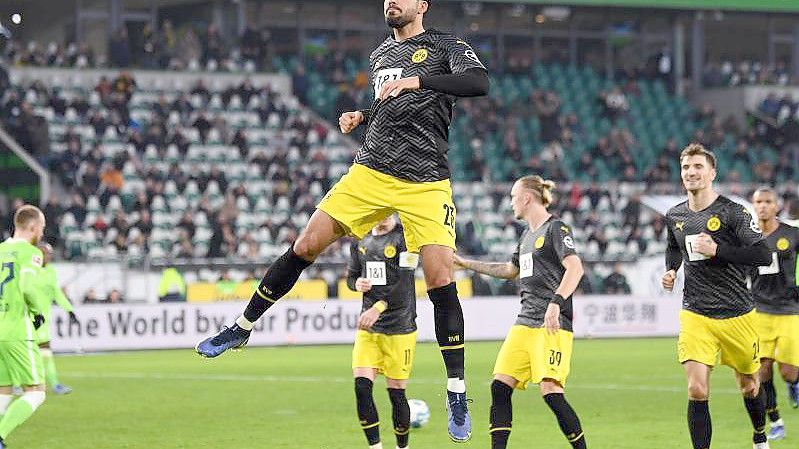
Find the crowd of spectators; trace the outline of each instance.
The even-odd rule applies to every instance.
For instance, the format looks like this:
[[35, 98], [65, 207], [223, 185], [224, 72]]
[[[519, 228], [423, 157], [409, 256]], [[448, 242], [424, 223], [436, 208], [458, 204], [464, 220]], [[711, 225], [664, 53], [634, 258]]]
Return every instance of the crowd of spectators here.
[[137, 68], [164, 70], [253, 71], [266, 69], [270, 63], [267, 54], [269, 32], [248, 25], [237, 38], [228, 41], [213, 23], [203, 28], [188, 26], [176, 29], [170, 20], [164, 20], [157, 29], [146, 23], [141, 33], [131, 37], [126, 26], [119, 27], [110, 37], [106, 55], [99, 55], [86, 42], [71, 42], [64, 44], [56, 42], [43, 43], [35, 41], [23, 42], [11, 39], [5, 47], [5, 57], [10, 65], [21, 66], [92, 68], [96, 67]]
[[785, 61], [779, 61], [772, 66], [755, 60], [747, 60], [735, 61], [725, 60], [723, 61], [708, 61], [705, 66], [702, 80], [704, 87], [732, 87], [744, 85], [779, 85], [783, 86], [791, 84], [790, 68]]

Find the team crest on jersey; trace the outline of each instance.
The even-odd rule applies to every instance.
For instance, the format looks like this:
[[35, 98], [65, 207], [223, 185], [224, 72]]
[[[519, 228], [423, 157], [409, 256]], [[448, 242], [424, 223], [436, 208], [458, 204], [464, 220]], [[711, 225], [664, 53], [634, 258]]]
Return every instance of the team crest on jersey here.
[[706, 226], [709, 231], [714, 232], [719, 230], [721, 226], [721, 222], [719, 218], [716, 216], [712, 216], [707, 222]]
[[539, 249], [543, 247], [545, 242], [545, 238], [544, 236], [540, 236], [535, 240], [534, 245], [536, 249]]
[[392, 258], [396, 256], [397, 252], [397, 250], [395, 246], [391, 245], [387, 245], [384, 249], [384, 256], [387, 258]]
[[426, 60], [428, 56], [428, 50], [424, 48], [419, 48], [421, 49], [416, 50], [412, 56], [412, 62], [415, 63], [420, 63]]
[[779, 239], [778, 240], [776, 244], [777, 249], [781, 251], [784, 251], [788, 249], [790, 245], [790, 243], [788, 239], [784, 237], [783, 237]]

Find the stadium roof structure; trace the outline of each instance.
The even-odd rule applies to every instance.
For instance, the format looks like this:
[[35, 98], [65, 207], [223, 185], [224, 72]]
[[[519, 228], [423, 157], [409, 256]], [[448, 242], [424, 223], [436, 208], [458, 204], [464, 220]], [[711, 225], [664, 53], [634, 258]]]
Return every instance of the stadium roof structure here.
[[799, 13], [799, 0], [573, 0], [551, 1], [529, 0], [516, 0], [512, 2], [505, 0], [481, 0], [482, 2], [497, 3], [521, 3], [535, 5], [584, 6], [607, 7], [622, 7], [645, 8], [672, 9], [699, 10], [748, 11], [769, 12], [790, 12]]

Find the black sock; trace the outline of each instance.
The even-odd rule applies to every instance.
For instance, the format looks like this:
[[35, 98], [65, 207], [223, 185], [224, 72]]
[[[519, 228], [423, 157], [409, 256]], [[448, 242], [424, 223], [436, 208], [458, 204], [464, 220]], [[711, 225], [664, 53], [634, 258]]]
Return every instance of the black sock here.
[[712, 428], [711, 417], [709, 411], [709, 401], [689, 400], [688, 407], [688, 420], [689, 430], [693, 444], [694, 449], [708, 449], [710, 445], [712, 433]]
[[748, 413], [754, 429], [753, 438], [753, 443], [762, 443], [767, 441], [767, 437], [765, 432], [766, 422], [765, 401], [762, 389], [755, 398], [748, 398], [744, 397], [745, 406]]
[[456, 286], [454, 282], [445, 286], [429, 290], [428, 295], [434, 307], [434, 318], [436, 338], [440, 348], [446, 369], [448, 378], [455, 378], [464, 379], [464, 359], [465, 355], [464, 348], [464, 322], [462, 309], [458, 297]]
[[564, 393], [552, 393], [544, 396], [545, 401], [555, 415], [562, 431], [574, 449], [583, 449], [587, 448], [586, 442], [579, 419], [575, 412], [565, 398]]
[[355, 388], [357, 411], [361, 426], [366, 436], [369, 445], [373, 445], [380, 442], [379, 425], [378, 413], [374, 401], [372, 392], [373, 382], [365, 377], [357, 377], [355, 380]]
[[303, 270], [313, 263], [305, 260], [296, 255], [291, 247], [270, 266], [252, 297], [244, 312], [244, 317], [251, 322], [257, 321], [266, 311], [270, 307], [287, 293], [289, 292], [296, 282]]
[[772, 380], [762, 381], [761, 387], [763, 394], [765, 398], [765, 403], [766, 411], [771, 422], [779, 421], [780, 415], [777, 405], [776, 393], [774, 385]]
[[511, 432], [512, 424], [512, 399], [513, 388], [498, 380], [494, 380], [491, 386], [492, 403], [490, 411], [490, 432], [492, 444], [491, 449], [505, 449]]
[[408, 446], [410, 426], [410, 410], [404, 389], [396, 389], [388, 388], [389, 397], [392, 404], [392, 414], [395, 436], [396, 434], [397, 447], [404, 448]]

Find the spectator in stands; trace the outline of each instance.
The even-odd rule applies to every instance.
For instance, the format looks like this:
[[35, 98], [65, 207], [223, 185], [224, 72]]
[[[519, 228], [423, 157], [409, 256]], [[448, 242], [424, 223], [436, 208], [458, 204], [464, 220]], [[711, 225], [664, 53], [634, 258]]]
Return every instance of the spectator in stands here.
[[116, 31], [112, 37], [109, 46], [110, 62], [112, 66], [124, 68], [125, 67], [129, 67], [131, 63], [131, 51], [126, 26], [122, 26], [116, 30]]
[[745, 141], [741, 140], [737, 144], [734, 152], [731, 158], [731, 161], [733, 166], [737, 163], [741, 163], [747, 165], [747, 166], [751, 164], [750, 156], [748, 150], [748, 146]]
[[103, 75], [100, 79], [97, 85], [94, 90], [98, 93], [103, 103], [106, 103], [108, 98], [113, 90], [113, 87], [107, 77]]
[[590, 235], [588, 240], [589, 242], [593, 241], [597, 243], [599, 255], [603, 257], [606, 253], [609, 245], [609, 240], [606, 235], [604, 227], [600, 226]]
[[81, 195], [76, 193], [72, 195], [71, 203], [69, 209], [68, 207], [67, 212], [71, 213], [75, 219], [77, 223], [83, 223], [87, 213], [83, 198], [82, 199]]
[[252, 24], [248, 23], [245, 28], [240, 37], [240, 49], [242, 57], [245, 61], [250, 61], [255, 67], [259, 67], [261, 63], [262, 50], [264, 43], [261, 33], [257, 31]]
[[207, 144], [208, 135], [212, 127], [212, 125], [205, 112], [206, 111], [201, 111], [198, 116], [192, 124], [192, 127], [196, 128], [199, 134], [200, 140], [203, 145]]
[[623, 272], [622, 265], [619, 263], [614, 263], [613, 272], [603, 280], [603, 293], [616, 295], [623, 294], [631, 294], [631, 289]]
[[292, 92], [298, 99], [302, 104], [307, 104], [307, 91], [309, 87], [309, 84], [306, 76], [304, 67], [302, 65], [298, 65], [294, 71], [292, 75]]
[[207, 69], [212, 71], [216, 70], [221, 61], [224, 50], [222, 39], [215, 25], [212, 22], [207, 28], [205, 38], [201, 40], [203, 50], [202, 63]]
[[640, 222], [641, 204], [641, 198], [639, 194], [632, 194], [629, 199], [628, 202], [622, 210], [623, 217], [623, 222], [622, 226], [625, 227], [638, 228]]
[[81, 178], [80, 187], [80, 192], [85, 196], [92, 195], [99, 191], [100, 183], [101, 183], [99, 174], [98, 176], [97, 166], [92, 162], [87, 162], [84, 164], [85, 170]]
[[96, 291], [92, 288], [89, 288], [85, 293], [83, 299], [83, 304], [94, 304], [99, 302]]
[[106, 299], [107, 303], [120, 303], [124, 302], [124, 298], [122, 294], [118, 289], [115, 288], [111, 290]]
[[547, 143], [558, 139], [560, 132], [558, 120], [560, 111], [560, 99], [555, 93], [550, 91], [544, 92], [538, 91], [534, 91], [532, 95], [532, 102], [540, 123], [541, 141]]
[[136, 82], [130, 72], [126, 71], [121, 71], [119, 75], [112, 81], [112, 93], [123, 99], [126, 105], [130, 100], [136, 88]]
[[181, 58], [174, 58], [172, 64], [174, 68], [179, 69], [197, 70], [199, 67], [199, 63], [202, 56], [202, 45], [198, 37], [192, 28], [190, 26], [183, 34], [178, 45], [178, 54]]
[[127, 252], [128, 248], [126, 237], [120, 231], [116, 236], [112, 244], [118, 254], [122, 254]]
[[145, 209], [141, 209], [139, 219], [133, 226], [139, 230], [145, 238], [149, 239], [149, 237], [152, 232], [154, 226], [152, 222], [151, 217], [149, 210]]
[[193, 258], [195, 255], [195, 249], [188, 235], [184, 230], [180, 230], [177, 244], [175, 246], [175, 254], [174, 252], [176, 258]]
[[194, 222], [193, 215], [189, 210], [185, 211], [177, 225], [177, 228], [185, 230], [189, 238], [191, 239], [195, 236], [196, 226]]
[[629, 109], [629, 104], [626, 96], [619, 87], [615, 87], [608, 92], [604, 92], [600, 93], [600, 98], [604, 106], [604, 115], [614, 122], [620, 117], [624, 117]]
[[635, 243], [637, 247], [638, 252], [639, 256], [645, 254], [649, 243], [643, 236], [640, 227], [636, 227], [631, 230], [625, 242], [629, 249], [630, 243]]

